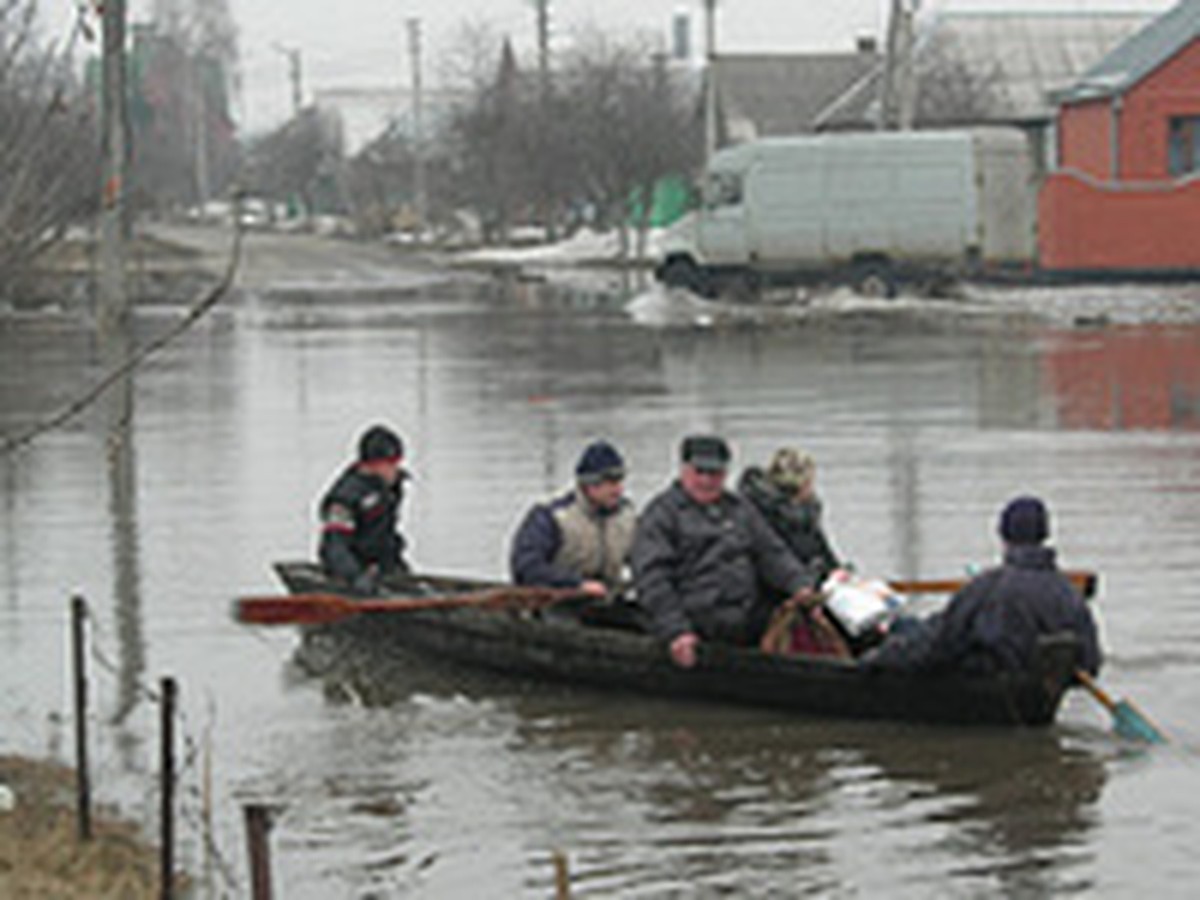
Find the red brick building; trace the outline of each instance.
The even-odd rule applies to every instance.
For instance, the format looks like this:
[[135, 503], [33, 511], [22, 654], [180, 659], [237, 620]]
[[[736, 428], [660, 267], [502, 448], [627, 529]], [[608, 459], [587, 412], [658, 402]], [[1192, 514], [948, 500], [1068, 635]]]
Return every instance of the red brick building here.
[[1047, 177], [1040, 195], [1039, 246], [1042, 267], [1054, 270], [1173, 272], [1200, 271], [1200, 0], [1184, 0], [1109, 53], [1059, 98], [1057, 129], [1057, 166]]

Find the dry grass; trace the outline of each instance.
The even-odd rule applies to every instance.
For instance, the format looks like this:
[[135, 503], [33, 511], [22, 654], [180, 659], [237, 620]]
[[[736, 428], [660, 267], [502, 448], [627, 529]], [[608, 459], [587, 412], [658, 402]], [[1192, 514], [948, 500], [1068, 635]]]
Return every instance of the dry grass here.
[[94, 816], [92, 841], [83, 844], [77, 837], [73, 773], [61, 766], [11, 757], [0, 757], [0, 780], [17, 794], [16, 810], [0, 814], [0, 897], [20, 900], [37, 898], [138, 900], [158, 896], [158, 854], [129, 823], [117, 822], [98, 812]]

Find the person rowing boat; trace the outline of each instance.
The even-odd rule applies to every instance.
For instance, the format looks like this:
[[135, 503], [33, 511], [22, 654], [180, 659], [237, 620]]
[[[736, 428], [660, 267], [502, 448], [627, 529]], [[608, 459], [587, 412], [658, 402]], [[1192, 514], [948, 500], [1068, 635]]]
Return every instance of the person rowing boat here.
[[1086, 601], [1058, 568], [1054, 549], [1043, 544], [1050, 534], [1050, 514], [1041, 499], [1023, 495], [1010, 501], [999, 516], [998, 533], [1004, 543], [1003, 564], [978, 575], [953, 596], [945, 610], [925, 620], [898, 620], [886, 642], [862, 656], [861, 664], [866, 668], [924, 672], [958, 672], [981, 674], [1032, 670], [1038, 643], [1040, 637], [1066, 632], [1074, 635], [1079, 643], [1078, 667], [1091, 676], [1098, 673], [1102, 660], [1095, 624]]

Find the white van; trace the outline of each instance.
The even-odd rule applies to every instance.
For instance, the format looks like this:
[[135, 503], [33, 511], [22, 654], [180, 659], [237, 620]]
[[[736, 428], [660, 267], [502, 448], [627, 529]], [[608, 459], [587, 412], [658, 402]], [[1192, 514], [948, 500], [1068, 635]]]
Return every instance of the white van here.
[[834, 279], [848, 282], [864, 292], [892, 295], [901, 281], [963, 275], [985, 269], [1030, 265], [1035, 252], [1036, 197], [1027, 138], [1016, 128], [945, 131], [842, 133], [767, 139], [723, 149], [713, 156], [703, 189], [703, 207], [681, 220], [666, 237], [656, 274], [665, 284], [683, 286], [710, 297], [729, 287], [755, 290], [762, 284], [792, 284]]

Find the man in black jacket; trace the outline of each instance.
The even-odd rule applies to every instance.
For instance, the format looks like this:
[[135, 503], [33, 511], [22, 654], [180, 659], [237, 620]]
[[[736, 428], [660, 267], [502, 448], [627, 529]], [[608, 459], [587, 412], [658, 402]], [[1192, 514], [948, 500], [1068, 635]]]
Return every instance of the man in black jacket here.
[[1001, 513], [998, 530], [1005, 544], [1003, 564], [977, 576], [953, 597], [946, 609], [912, 630], [892, 636], [862, 659], [865, 666], [912, 671], [958, 671], [983, 674], [1031, 669], [1035, 663], [1038, 637], [1065, 631], [1073, 632], [1080, 641], [1079, 666], [1091, 674], [1097, 674], [1102, 658], [1092, 615], [1084, 600], [1057, 567], [1055, 549], [1042, 545], [1049, 535], [1049, 515], [1043, 502], [1034, 497], [1024, 496], [1013, 499]]
[[745, 645], [757, 641], [774, 602], [814, 586], [814, 576], [800, 564], [752, 505], [724, 488], [731, 453], [724, 439], [703, 434], [686, 438], [681, 447], [680, 478], [651, 502], [639, 518], [631, 553], [638, 603], [648, 612], [653, 633], [668, 643], [673, 661], [684, 669], [695, 665], [697, 645], [704, 639]]
[[319, 513], [322, 526], [319, 554], [325, 572], [360, 594], [375, 594], [382, 578], [395, 571], [408, 571], [403, 556], [406, 541], [397, 531], [397, 519], [403, 496], [403, 483], [409, 477], [403, 468], [404, 446], [400, 437], [386, 426], [374, 425], [363, 434], [359, 443], [358, 460], [343, 471], [321, 500]]

